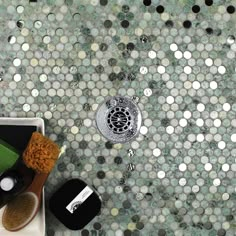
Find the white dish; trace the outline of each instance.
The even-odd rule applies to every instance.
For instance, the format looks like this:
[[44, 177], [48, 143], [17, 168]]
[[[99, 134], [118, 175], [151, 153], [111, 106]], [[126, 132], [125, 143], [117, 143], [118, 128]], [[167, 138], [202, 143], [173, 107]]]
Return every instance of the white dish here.
[[40, 118], [16, 118], [4, 117], [0, 117], [0, 125], [7, 125], [24, 126], [35, 126], [37, 127], [37, 131], [42, 133], [44, 135], [45, 133], [44, 120]]
[[[43, 190], [42, 197], [42, 201], [41, 206], [39, 211], [33, 220], [24, 228], [23, 229], [16, 232], [10, 232], [6, 230], [5, 229], [2, 225], [2, 215], [5, 207], [1, 208], [0, 211], [0, 235], [3, 236], [45, 236], [45, 207], [44, 196], [44, 192]], [[0, 125], [6, 125], [27, 126], [36, 126], [38, 131], [42, 133], [44, 136], [45, 132], [44, 123], [43, 119], [39, 118], [7, 118], [3, 117], [5, 118], [0, 118]]]

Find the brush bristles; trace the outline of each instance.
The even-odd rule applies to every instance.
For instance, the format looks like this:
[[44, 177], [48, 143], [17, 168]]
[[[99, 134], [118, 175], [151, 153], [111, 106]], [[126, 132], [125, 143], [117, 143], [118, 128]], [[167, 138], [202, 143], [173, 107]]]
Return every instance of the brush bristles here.
[[2, 223], [5, 228], [6, 229], [10, 231], [16, 231], [22, 228], [30, 222], [35, 214], [36, 210], [37, 210], [38, 200], [35, 194], [28, 192], [18, 196], [10, 202], [8, 203], [4, 211], [2, 219]]
[[33, 132], [33, 133], [27, 147], [23, 153], [23, 160], [27, 167], [31, 168], [37, 172], [40, 173], [49, 173], [52, 169], [54, 166], [60, 152], [59, 146], [50, 139], [42, 135], [41, 133], [37, 132]]

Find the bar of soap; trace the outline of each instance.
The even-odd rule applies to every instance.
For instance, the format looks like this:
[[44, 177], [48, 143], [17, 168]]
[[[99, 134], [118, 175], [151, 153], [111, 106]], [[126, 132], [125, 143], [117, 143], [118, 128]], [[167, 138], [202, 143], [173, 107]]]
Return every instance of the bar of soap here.
[[18, 151], [13, 147], [4, 141], [0, 139], [0, 173], [5, 171], [13, 166], [19, 157], [20, 156]]

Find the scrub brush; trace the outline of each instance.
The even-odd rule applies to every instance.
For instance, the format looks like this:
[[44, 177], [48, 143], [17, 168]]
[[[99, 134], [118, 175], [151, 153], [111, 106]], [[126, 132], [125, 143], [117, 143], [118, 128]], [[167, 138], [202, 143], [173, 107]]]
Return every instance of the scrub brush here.
[[39, 209], [41, 200], [41, 194], [43, 186], [59, 155], [60, 151], [59, 147], [53, 141], [48, 138], [37, 132], [34, 132], [30, 140], [26, 149], [23, 154], [23, 159], [26, 165], [30, 167], [36, 171], [36, 173], [32, 183], [26, 191], [19, 195], [6, 205], [2, 218], [2, 223], [5, 229], [11, 231], [17, 231], [21, 229], [31, 222], [37, 213]]

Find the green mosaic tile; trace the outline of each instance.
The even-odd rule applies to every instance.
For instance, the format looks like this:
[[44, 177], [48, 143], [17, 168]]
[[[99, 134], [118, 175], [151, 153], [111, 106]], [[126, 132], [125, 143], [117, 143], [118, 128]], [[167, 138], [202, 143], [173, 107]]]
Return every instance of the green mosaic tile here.
[[[47, 135], [58, 143], [67, 147], [66, 153], [58, 162], [50, 176], [46, 185], [46, 202], [55, 188], [68, 178], [81, 178], [96, 188], [103, 201], [101, 213], [81, 231], [79, 235], [130, 236], [138, 235], [149, 236], [186, 236], [191, 235], [234, 236], [236, 231], [236, 158], [236, 68], [235, 59], [236, 47], [235, 32], [236, 16], [234, 0], [223, 1], [203, 0], [190, 1], [132, 0], [125, 1], [91, 0], [76, 0], [8, 1], [0, 0], [1, 37], [0, 50], [0, 116], [23, 117], [42, 117], [45, 121]], [[98, 107], [107, 97], [116, 95], [127, 96], [137, 103], [142, 113], [143, 120], [139, 135], [130, 142], [122, 144], [112, 144], [101, 135], [96, 127], [95, 116]], [[47, 210], [46, 214], [47, 236], [60, 235], [74, 236], [79, 234], [65, 229]]]

